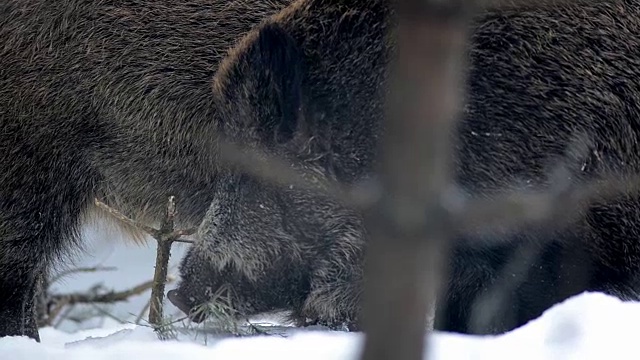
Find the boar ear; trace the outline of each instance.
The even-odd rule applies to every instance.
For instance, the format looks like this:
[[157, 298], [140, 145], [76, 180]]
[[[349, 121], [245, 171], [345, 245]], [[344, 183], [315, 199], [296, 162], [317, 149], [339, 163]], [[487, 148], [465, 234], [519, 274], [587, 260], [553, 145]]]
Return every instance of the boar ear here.
[[221, 107], [226, 114], [225, 121], [239, 122], [244, 129], [237, 128], [236, 132], [251, 129], [259, 136], [264, 145], [280, 144], [292, 139], [298, 126], [301, 108], [303, 68], [302, 57], [298, 46], [293, 38], [277, 24], [268, 23], [261, 26], [250, 34], [230, 52], [229, 56], [222, 62], [214, 80], [214, 92]]

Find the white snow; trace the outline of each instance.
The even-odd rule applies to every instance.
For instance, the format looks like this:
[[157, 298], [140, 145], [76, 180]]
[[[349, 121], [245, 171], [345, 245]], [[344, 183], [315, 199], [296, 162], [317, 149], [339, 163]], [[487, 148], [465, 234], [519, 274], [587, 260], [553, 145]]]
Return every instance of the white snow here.
[[[316, 359], [357, 359], [364, 338], [359, 334], [326, 331], [318, 328], [302, 329], [275, 327], [274, 335], [230, 338], [194, 338], [187, 335], [178, 335], [176, 340], [160, 341], [148, 326], [133, 324], [149, 298], [149, 291], [128, 301], [101, 310], [109, 315], [83, 321], [64, 320], [54, 327], [40, 329], [41, 343], [22, 337], [0, 338], [0, 359], [25, 360], [77, 360], [128, 359], [142, 360], [211, 359]], [[496, 360], [516, 358], [520, 360], [537, 359], [638, 359], [635, 344], [640, 328], [640, 303], [626, 302], [598, 293], [585, 293], [574, 297], [548, 310], [539, 318], [522, 327], [504, 335], [480, 337], [436, 332], [432, 335], [428, 352], [429, 359], [479, 359]], [[118, 266], [118, 271], [71, 275], [54, 289], [60, 292], [83, 291], [101, 281], [108, 289], [123, 290], [150, 279], [153, 273], [156, 246], [142, 247], [126, 245], [117, 233], [105, 233], [88, 229], [84, 236], [92, 241], [76, 266]], [[174, 267], [172, 273], [177, 275], [176, 265], [187, 247], [178, 245], [174, 248], [171, 263]], [[167, 314], [177, 316], [181, 313], [167, 304]], [[89, 306], [75, 312], [96, 310]]]

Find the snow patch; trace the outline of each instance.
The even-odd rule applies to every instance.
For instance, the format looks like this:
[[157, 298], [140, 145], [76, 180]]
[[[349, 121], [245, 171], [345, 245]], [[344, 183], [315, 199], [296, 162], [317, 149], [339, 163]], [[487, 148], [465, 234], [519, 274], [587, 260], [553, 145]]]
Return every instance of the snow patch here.
[[[0, 358], [9, 358], [17, 360], [100, 360], [123, 358], [133, 358], [137, 360], [214, 359], [245, 359], [262, 358], [286, 360], [293, 359], [353, 360], [358, 358], [363, 344], [363, 334], [312, 330], [293, 330], [287, 335], [258, 336], [221, 339], [205, 346], [191, 341], [176, 340], [160, 341], [149, 327], [128, 324], [99, 329], [82, 330], [72, 334], [51, 328], [41, 329], [42, 344], [24, 337], [0, 338]], [[474, 336], [435, 332], [430, 340], [429, 354], [433, 360], [450, 359], [507, 360], [517, 356], [518, 360], [575, 359], [585, 360], [612, 357], [619, 359], [638, 359], [634, 343], [640, 322], [640, 302], [624, 302], [614, 297], [598, 293], [583, 293], [551, 308], [540, 317], [517, 329], [499, 336]]]

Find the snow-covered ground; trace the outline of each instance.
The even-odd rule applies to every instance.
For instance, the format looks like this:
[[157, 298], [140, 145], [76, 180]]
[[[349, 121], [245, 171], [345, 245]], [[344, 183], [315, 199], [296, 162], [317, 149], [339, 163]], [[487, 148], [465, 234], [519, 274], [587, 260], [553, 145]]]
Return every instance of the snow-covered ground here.
[[[146, 315], [140, 316], [149, 298], [149, 290], [125, 302], [98, 308], [93, 306], [77, 307], [53, 327], [41, 329], [41, 344], [26, 338], [0, 338], [0, 359], [25, 360], [71, 360], [134, 359], [138, 360], [213, 359], [250, 359], [258, 357], [265, 359], [357, 359], [363, 339], [360, 334], [333, 332], [322, 329], [296, 329], [275, 325], [269, 336], [240, 337], [219, 339], [176, 334], [175, 340], [159, 341], [154, 332], [141, 321]], [[441, 333], [433, 334], [428, 352], [429, 358], [434, 360], [449, 359], [555, 359], [636, 359], [640, 357], [634, 346], [640, 326], [640, 303], [623, 303], [615, 298], [595, 293], [579, 295], [556, 306], [525, 326], [500, 336], [483, 337]], [[117, 271], [86, 273], [69, 276], [54, 287], [55, 292], [83, 291], [98, 283], [116, 291], [130, 288], [150, 279], [153, 273], [155, 254], [154, 244], [145, 248], [125, 243], [118, 232], [106, 232], [102, 229], [87, 229], [84, 236], [89, 239], [87, 252], [77, 260], [76, 266], [117, 266]], [[172, 274], [177, 275], [177, 264], [187, 247], [177, 243], [172, 252]], [[179, 316], [179, 311], [167, 303], [166, 315]], [[105, 315], [82, 321], [87, 313], [101, 313]], [[169, 284], [169, 290], [176, 284]]]

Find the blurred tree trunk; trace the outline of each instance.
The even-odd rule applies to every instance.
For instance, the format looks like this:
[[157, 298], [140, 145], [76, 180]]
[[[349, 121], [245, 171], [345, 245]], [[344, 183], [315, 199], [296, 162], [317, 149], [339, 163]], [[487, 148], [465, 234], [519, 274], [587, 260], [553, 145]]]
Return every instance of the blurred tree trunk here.
[[435, 298], [441, 261], [447, 257], [447, 239], [452, 231], [444, 197], [451, 182], [452, 150], [452, 137], [461, 102], [465, 44], [471, 1], [399, 0], [395, 3], [399, 20], [396, 36], [397, 52], [390, 69], [390, 96], [387, 103], [385, 134], [382, 146], [380, 175], [383, 197], [365, 217], [371, 241], [367, 257], [363, 318], [363, 324], [366, 337], [362, 358], [366, 360], [393, 359], [397, 360], [422, 359], [428, 314]]

